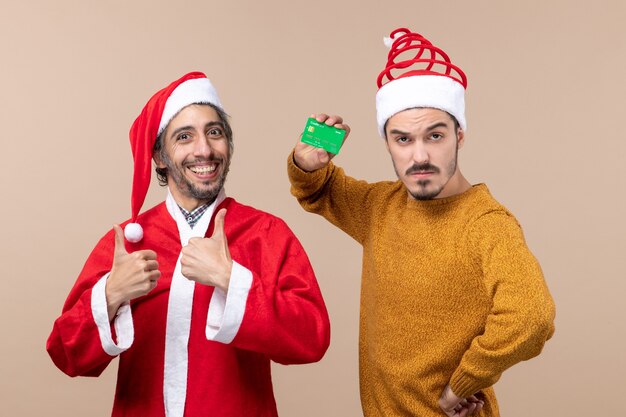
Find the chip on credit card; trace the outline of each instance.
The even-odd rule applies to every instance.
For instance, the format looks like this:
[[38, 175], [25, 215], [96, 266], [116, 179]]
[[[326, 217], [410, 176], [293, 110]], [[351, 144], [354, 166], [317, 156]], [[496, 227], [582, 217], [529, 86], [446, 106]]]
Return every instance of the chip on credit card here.
[[315, 118], [308, 118], [302, 137], [301, 141], [315, 147], [322, 148], [327, 151], [334, 154], [338, 154], [344, 140], [346, 132], [344, 129], [341, 129], [318, 122]]

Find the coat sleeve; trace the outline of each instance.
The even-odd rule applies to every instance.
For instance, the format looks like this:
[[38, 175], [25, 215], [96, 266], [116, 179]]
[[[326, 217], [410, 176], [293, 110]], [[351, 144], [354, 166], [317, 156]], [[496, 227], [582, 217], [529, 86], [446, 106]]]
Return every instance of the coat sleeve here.
[[[249, 274], [249, 281], [243, 279], [242, 293], [245, 298], [243, 316], [236, 334], [230, 343], [234, 347], [257, 352], [266, 355], [275, 362], [286, 364], [308, 363], [320, 360], [328, 348], [330, 341], [330, 325], [327, 311], [316, 279], [308, 258], [302, 246], [285, 223], [280, 219], [270, 216], [260, 225], [253, 238], [245, 242], [246, 251], [245, 259], [233, 259], [244, 274]], [[224, 315], [228, 315], [228, 299], [232, 295], [229, 287]]]
[[366, 233], [370, 228], [371, 213], [368, 209], [375, 185], [347, 176], [342, 169], [331, 162], [325, 167], [313, 172], [307, 172], [300, 169], [293, 161], [293, 151], [288, 157], [288, 175], [291, 185], [291, 192], [305, 210], [322, 216], [362, 244], [366, 238]]
[[90, 255], [67, 298], [60, 316], [54, 322], [52, 331], [47, 341], [46, 348], [51, 358], [57, 367], [69, 376], [99, 376], [115, 356], [129, 347], [133, 337], [132, 322], [129, 305], [122, 305], [112, 325], [108, 320], [104, 290], [104, 285], [112, 264], [113, 237], [112, 232], [102, 238]]
[[475, 266], [482, 271], [484, 289], [492, 300], [492, 306], [487, 318], [483, 333], [474, 339], [451, 378], [450, 385], [454, 393], [462, 397], [466, 397], [494, 384], [500, 377], [503, 371], [521, 361], [527, 360], [539, 354], [545, 343], [554, 333], [555, 306], [546, 284], [539, 264], [526, 245], [521, 228], [513, 216], [503, 211], [494, 211], [482, 216], [472, 226], [469, 232], [469, 246]]

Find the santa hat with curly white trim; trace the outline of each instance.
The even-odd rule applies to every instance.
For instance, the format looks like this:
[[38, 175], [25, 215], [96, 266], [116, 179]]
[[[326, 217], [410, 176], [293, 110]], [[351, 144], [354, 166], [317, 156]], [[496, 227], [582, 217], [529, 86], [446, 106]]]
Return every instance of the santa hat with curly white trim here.
[[[380, 135], [385, 138], [385, 126], [389, 118], [397, 113], [407, 109], [419, 107], [436, 108], [447, 112], [456, 118], [461, 128], [467, 129], [464, 98], [467, 81], [466, 77], [462, 70], [451, 62], [447, 54], [421, 35], [404, 28], [400, 28], [393, 31], [389, 38], [385, 38], [385, 43], [390, 49], [385, 69], [379, 75], [377, 81], [379, 89], [376, 96], [377, 122]], [[392, 72], [399, 73], [395, 76]]]
[[200, 72], [190, 72], [159, 91], [151, 97], [132, 126], [129, 134], [134, 163], [134, 170], [131, 197], [131, 222], [126, 225], [124, 232], [126, 239], [131, 242], [137, 242], [143, 239], [143, 229], [136, 221], [144, 201], [149, 187], [151, 177], [153, 148], [159, 134], [164, 130], [175, 115], [185, 107], [191, 104], [211, 104], [222, 108], [217, 92], [206, 75]]

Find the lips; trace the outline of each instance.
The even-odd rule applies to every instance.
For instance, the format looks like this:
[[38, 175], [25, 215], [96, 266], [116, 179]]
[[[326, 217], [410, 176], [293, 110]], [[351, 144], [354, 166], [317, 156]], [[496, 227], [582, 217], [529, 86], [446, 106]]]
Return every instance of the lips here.
[[217, 167], [217, 164], [208, 164], [210, 165], [194, 166], [189, 166], [188, 169], [192, 171], [192, 172], [196, 174], [203, 175], [209, 174], [215, 171]]
[[202, 161], [193, 161], [189, 163], [185, 164], [185, 168], [190, 171], [190, 174], [195, 178], [202, 181], [212, 180], [219, 175], [219, 168], [221, 161], [214, 159], [216, 160]]

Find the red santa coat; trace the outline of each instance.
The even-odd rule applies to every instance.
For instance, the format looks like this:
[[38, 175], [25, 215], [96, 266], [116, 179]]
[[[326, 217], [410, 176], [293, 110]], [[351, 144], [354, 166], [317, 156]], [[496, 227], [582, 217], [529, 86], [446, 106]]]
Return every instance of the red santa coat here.
[[144, 227], [144, 239], [137, 244], [126, 243], [128, 252], [150, 248], [157, 253], [161, 277], [156, 288], [149, 293], [121, 307], [113, 325], [109, 324], [103, 287], [113, 262], [114, 234], [111, 230], [99, 242], [89, 257], [66, 301], [62, 314], [55, 322], [46, 348], [57, 367], [70, 376], [98, 376], [117, 354], [120, 358], [113, 416], [277, 416], [270, 374], [270, 360], [284, 364], [308, 363], [320, 360], [329, 345], [330, 329], [326, 308], [307, 256], [298, 240], [282, 220], [230, 199], [219, 198], [192, 230], [211, 237], [213, 226], [213, 216], [221, 207], [228, 208], [224, 228], [234, 265], [227, 297], [221, 290], [189, 281], [180, 274], [179, 255], [191, 232], [170, 194], [167, 200], [141, 215], [138, 221]]

